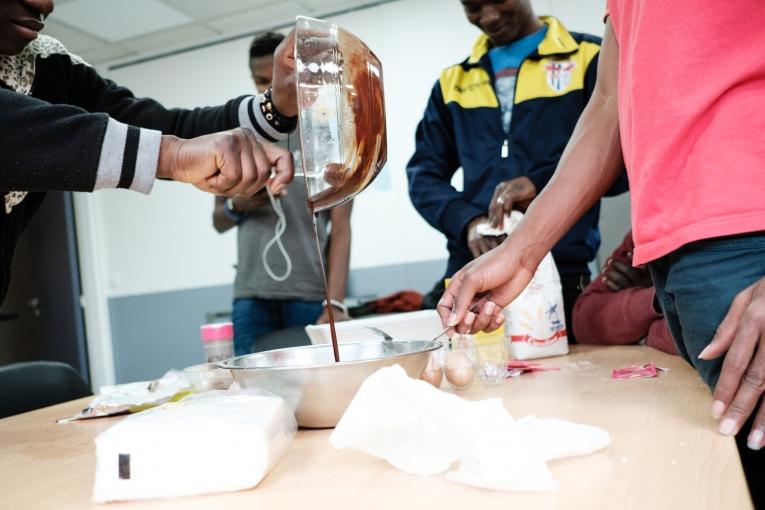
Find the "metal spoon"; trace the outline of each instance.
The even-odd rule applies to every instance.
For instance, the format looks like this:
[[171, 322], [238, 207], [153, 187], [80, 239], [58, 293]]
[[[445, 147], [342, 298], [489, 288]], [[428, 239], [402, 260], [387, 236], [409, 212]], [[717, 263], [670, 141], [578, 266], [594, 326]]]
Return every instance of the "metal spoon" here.
[[378, 328], [371, 326], [366, 326], [366, 327], [384, 338], [385, 341], [393, 341], [393, 337], [391, 336], [387, 333]]

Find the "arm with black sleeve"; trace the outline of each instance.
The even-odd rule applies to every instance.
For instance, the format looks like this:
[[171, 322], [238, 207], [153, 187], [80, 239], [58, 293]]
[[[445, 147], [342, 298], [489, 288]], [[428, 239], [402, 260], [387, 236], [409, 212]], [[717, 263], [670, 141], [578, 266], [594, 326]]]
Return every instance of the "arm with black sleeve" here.
[[270, 177], [272, 166], [276, 171], [276, 176], [269, 185], [277, 192], [291, 180], [293, 171], [291, 156], [286, 150], [270, 145], [260, 145], [249, 129], [237, 129], [185, 140], [153, 130], [120, 123], [104, 113], [90, 113], [78, 107], [50, 103], [0, 88], [0, 131], [4, 134], [0, 139], [0, 190], [49, 191], [91, 191], [103, 188], [126, 188], [145, 193], [150, 191], [155, 178], [167, 178], [193, 184], [203, 190], [222, 194], [253, 193], [262, 187]]
[[174, 135], [183, 138], [191, 138], [211, 133], [242, 127], [250, 128], [260, 140], [272, 142], [285, 139], [295, 126], [294, 119], [279, 123], [278, 116], [267, 119], [266, 103], [270, 96], [242, 96], [218, 106], [191, 109], [167, 108], [151, 98], [137, 98], [130, 90], [102, 77], [95, 69], [66, 53], [58, 53], [39, 60], [35, 80], [35, 90], [51, 102], [71, 104], [90, 112], [105, 113], [117, 121]]

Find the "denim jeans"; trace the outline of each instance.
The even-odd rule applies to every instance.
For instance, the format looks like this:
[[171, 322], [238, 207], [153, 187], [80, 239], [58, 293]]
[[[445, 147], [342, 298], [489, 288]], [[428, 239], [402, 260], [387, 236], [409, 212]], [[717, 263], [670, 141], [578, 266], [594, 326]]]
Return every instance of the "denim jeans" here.
[[[705, 240], [689, 244], [649, 264], [649, 268], [658, 297], [679, 352], [698, 372], [709, 387], [713, 389], [719, 377], [724, 357], [709, 361], [697, 359], [699, 354], [712, 340], [718, 326], [725, 316], [735, 296], [742, 290], [765, 276], [765, 232]], [[755, 452], [746, 448], [746, 441], [751, 425], [751, 418], [736, 438], [745, 471], [755, 505], [759, 508], [765, 507], [765, 497], [762, 483], [765, 478], [765, 451]]]
[[322, 303], [318, 301], [286, 300], [251, 298], [236, 298], [233, 303], [233, 312], [232, 317], [235, 336], [234, 340], [235, 356], [248, 354], [256, 349], [257, 338], [273, 331], [295, 326], [303, 326], [315, 323], [322, 312]]

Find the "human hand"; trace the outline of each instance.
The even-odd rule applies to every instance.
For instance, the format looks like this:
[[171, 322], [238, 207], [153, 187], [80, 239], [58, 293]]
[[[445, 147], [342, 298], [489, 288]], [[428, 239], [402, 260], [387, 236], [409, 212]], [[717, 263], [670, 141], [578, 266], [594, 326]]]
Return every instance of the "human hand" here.
[[224, 196], [245, 195], [252, 195], [267, 185], [274, 195], [281, 193], [294, 176], [294, 168], [291, 154], [285, 149], [266, 143], [260, 144], [250, 130], [238, 128], [228, 131], [211, 134], [191, 139], [182, 139], [167, 135], [162, 137], [156, 176], [160, 178], [167, 178], [181, 182], [190, 183], [205, 191]]
[[714, 359], [725, 353], [721, 373], [713, 394], [712, 414], [717, 418], [722, 418], [718, 430], [724, 435], [736, 435], [753, 412], [759, 409], [748, 438], [748, 447], [754, 450], [760, 450], [765, 444], [765, 407], [759, 404], [765, 388], [765, 277], [739, 293], [733, 301], [728, 312], [718, 328], [713, 340], [699, 355], [700, 359], [709, 360]]
[[537, 195], [536, 187], [528, 177], [520, 177], [499, 183], [496, 187], [488, 210], [488, 216], [493, 227], [498, 228], [504, 228], [504, 218], [505, 214], [509, 214], [514, 209], [525, 211], [530, 204], [532, 199]]
[[[459, 333], [473, 333], [480, 330], [488, 332], [497, 329], [505, 321], [501, 310], [520, 294], [532, 279], [539, 261], [524, 260], [517, 249], [513, 248], [511, 236], [499, 246], [469, 263], [459, 271], [453, 275], [450, 282], [437, 306], [437, 310], [444, 327], [450, 326]], [[473, 306], [476, 312], [468, 311]]]
[[482, 235], [477, 232], [477, 226], [481, 223], [486, 222], [488, 218], [485, 216], [480, 216], [471, 221], [467, 227], [467, 245], [474, 259], [498, 246], [504, 240], [506, 236], [486, 236]]
[[[336, 308], [333, 308], [333, 318], [335, 322], [340, 322], [347, 321], [352, 318], [344, 312]], [[322, 313], [318, 319], [317, 318], [316, 324], [324, 324], [329, 323], [329, 314], [327, 308], [325, 307]]]
[[609, 289], [614, 292], [618, 292], [626, 288], [639, 287], [647, 288], [653, 285], [649, 272], [644, 266], [638, 267], [633, 267], [631, 255], [627, 260], [622, 260], [613, 258], [609, 258], [603, 268], [603, 273], [602, 280]]
[[275, 50], [273, 60], [272, 98], [275, 108], [283, 115], [289, 117], [297, 116], [296, 77], [295, 52], [295, 33], [293, 29], [279, 45]]

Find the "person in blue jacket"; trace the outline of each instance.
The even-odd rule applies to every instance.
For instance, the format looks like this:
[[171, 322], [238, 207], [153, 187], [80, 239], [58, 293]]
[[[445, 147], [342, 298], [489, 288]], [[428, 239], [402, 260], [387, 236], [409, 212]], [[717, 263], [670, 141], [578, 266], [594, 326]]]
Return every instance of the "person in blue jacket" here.
[[[410, 197], [415, 207], [427, 222], [446, 236], [449, 256], [445, 277], [450, 276], [474, 258], [497, 246], [504, 238], [479, 235], [477, 227], [483, 222], [502, 228], [504, 216], [514, 209], [524, 210], [551, 178], [576, 123], [593, 91], [601, 39], [595, 36], [570, 32], [554, 17], [537, 17], [529, 0], [462, 0], [467, 19], [482, 31], [467, 59], [442, 71], [433, 89], [423, 117], [416, 130], [416, 149], [407, 166]], [[597, 203], [574, 226], [552, 251], [561, 278], [568, 335], [572, 341], [571, 313], [576, 298], [590, 281], [588, 262], [593, 261], [600, 243], [598, 226], [599, 208]], [[458, 190], [450, 183], [458, 168], [463, 169], [463, 190]], [[612, 187], [610, 195], [627, 191], [626, 176]], [[443, 284], [437, 284], [432, 294], [438, 299], [442, 292]]]

